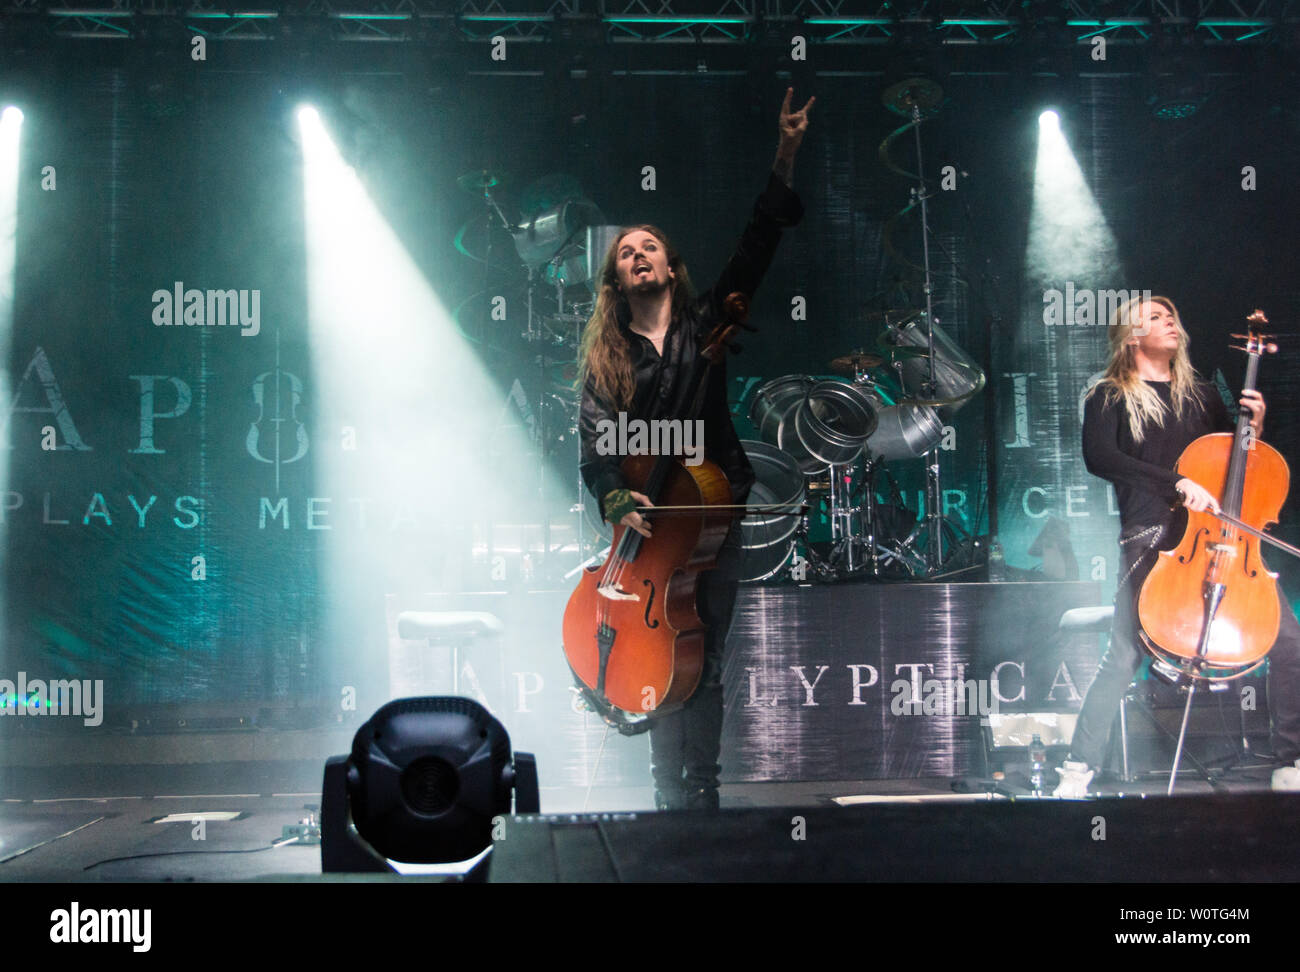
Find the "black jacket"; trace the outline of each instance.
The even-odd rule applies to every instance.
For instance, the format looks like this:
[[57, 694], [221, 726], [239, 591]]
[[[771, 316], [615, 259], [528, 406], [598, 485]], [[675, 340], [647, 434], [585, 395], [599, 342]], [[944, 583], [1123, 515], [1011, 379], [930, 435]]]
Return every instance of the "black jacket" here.
[[[632, 350], [636, 387], [628, 419], [654, 420], [690, 417], [688, 379], [692, 365], [721, 315], [722, 302], [735, 290], [752, 297], [767, 270], [784, 229], [798, 223], [804, 211], [798, 196], [773, 173], [754, 207], [753, 214], [735, 250], [716, 283], [690, 303], [680, 317], [673, 320], [665, 338], [662, 358], [648, 339], [629, 330], [630, 315], [625, 303], [619, 321]], [[710, 369], [702, 412], [697, 417], [704, 420], [704, 456], [722, 469], [731, 486], [733, 502], [744, 503], [755, 476], [737, 437], [727, 403], [726, 365], [724, 361]], [[620, 467], [625, 456], [597, 454], [598, 423], [604, 420], [618, 421], [618, 410], [595, 394], [591, 377], [583, 389], [580, 418], [582, 453], [581, 471], [584, 482], [600, 503], [602, 516], [605, 497], [611, 490], [628, 487]]]
[[[1086, 469], [1114, 485], [1121, 521], [1122, 534], [1130, 534], [1141, 528], [1183, 517], [1175, 487], [1183, 475], [1173, 470], [1185, 447], [1202, 435], [1233, 430], [1234, 425], [1216, 387], [1198, 378], [1200, 401], [1180, 420], [1173, 415], [1170, 382], [1147, 381], [1167, 408], [1164, 426], [1148, 423], [1142, 443], [1134, 442], [1129, 427], [1127, 408], [1119, 401], [1107, 401], [1105, 384], [1098, 386], [1086, 401], [1082, 440]], [[1176, 529], [1165, 535], [1180, 536], [1182, 530]]]

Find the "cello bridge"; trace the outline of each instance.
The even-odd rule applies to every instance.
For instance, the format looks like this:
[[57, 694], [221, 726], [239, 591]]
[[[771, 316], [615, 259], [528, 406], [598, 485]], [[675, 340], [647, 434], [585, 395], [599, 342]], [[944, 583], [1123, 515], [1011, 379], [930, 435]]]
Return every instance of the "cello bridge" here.
[[640, 601], [639, 595], [623, 591], [618, 585], [600, 585], [597, 590], [600, 595], [608, 599], [619, 601]]

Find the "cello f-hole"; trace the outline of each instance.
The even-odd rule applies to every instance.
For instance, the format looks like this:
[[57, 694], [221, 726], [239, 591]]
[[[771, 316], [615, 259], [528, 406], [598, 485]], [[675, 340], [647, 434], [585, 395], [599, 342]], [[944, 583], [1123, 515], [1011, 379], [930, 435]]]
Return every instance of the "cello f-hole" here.
[[655, 586], [652, 579], [647, 578], [643, 582], [644, 585], [650, 588], [649, 596], [647, 600], [644, 616], [645, 622], [648, 628], [653, 629], [659, 626], [658, 619], [651, 621], [650, 614], [654, 602], [655, 594]]
[[1192, 548], [1186, 556], [1179, 558], [1179, 563], [1186, 564], [1195, 558], [1202, 535], [1209, 532], [1203, 527], [1198, 529], [1193, 538]]

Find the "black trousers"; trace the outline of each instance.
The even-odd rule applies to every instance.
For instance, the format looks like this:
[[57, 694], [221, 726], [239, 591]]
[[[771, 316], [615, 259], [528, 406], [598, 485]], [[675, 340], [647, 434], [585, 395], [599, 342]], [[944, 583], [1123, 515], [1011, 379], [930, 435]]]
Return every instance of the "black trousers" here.
[[[1071, 758], [1095, 769], [1101, 766], [1107, 750], [1108, 739], [1120, 702], [1146, 654], [1138, 639], [1137, 599], [1143, 583], [1155, 563], [1158, 548], [1150, 546], [1150, 538], [1121, 538], [1122, 583], [1117, 593], [1109, 648], [1085, 697], [1071, 744]], [[1281, 613], [1278, 637], [1268, 657], [1267, 689], [1274, 754], [1282, 762], [1291, 763], [1300, 757], [1300, 624], [1279, 586]]]
[[695, 692], [678, 711], [654, 718], [650, 731], [651, 770], [656, 790], [671, 803], [678, 804], [686, 794], [702, 790], [716, 791], [719, 783], [721, 738], [724, 714], [722, 677], [724, 653], [738, 592], [739, 549], [732, 535], [719, 555], [717, 568], [701, 574], [697, 591], [697, 610], [706, 628], [704, 664], [699, 684]]

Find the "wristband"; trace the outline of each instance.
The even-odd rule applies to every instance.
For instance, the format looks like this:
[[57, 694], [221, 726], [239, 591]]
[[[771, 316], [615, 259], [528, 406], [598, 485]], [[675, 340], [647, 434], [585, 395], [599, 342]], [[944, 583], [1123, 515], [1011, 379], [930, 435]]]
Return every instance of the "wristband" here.
[[605, 497], [604, 501], [605, 519], [612, 524], [618, 525], [626, 515], [637, 510], [638, 502], [632, 497], [630, 489], [623, 488], [610, 491]]

